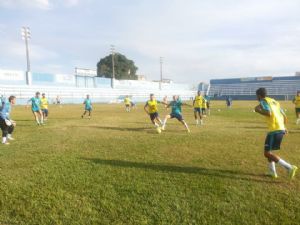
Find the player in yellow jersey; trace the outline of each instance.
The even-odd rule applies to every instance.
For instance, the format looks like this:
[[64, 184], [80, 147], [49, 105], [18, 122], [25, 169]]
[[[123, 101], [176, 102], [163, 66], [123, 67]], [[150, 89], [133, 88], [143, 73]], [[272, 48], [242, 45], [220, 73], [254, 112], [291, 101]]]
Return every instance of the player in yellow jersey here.
[[268, 175], [272, 176], [274, 178], [278, 178], [276, 171], [275, 163], [277, 163], [284, 167], [288, 172], [290, 179], [293, 179], [295, 175], [298, 168], [285, 161], [278, 156], [273, 153], [272, 151], [280, 149], [281, 143], [283, 138], [287, 131], [285, 125], [287, 121], [287, 118], [284, 112], [281, 108], [279, 103], [275, 100], [271, 98], [267, 97], [267, 92], [265, 88], [259, 88], [256, 92], [257, 97], [260, 104], [255, 107], [255, 112], [259, 113], [265, 117], [269, 128], [269, 133], [268, 133], [265, 141], [264, 156], [268, 159], [269, 163], [269, 171]]
[[204, 124], [203, 123], [202, 115], [202, 111], [203, 103], [204, 99], [200, 91], [199, 90], [193, 101], [194, 112], [195, 122], [196, 120], [196, 125], [199, 125], [199, 123], [198, 116], [200, 120], [200, 125]]
[[129, 96], [127, 96], [124, 98], [125, 108], [126, 112], [130, 112], [131, 108], [131, 98], [130, 100]]
[[157, 100], [156, 101], [154, 94], [150, 94], [150, 100], [147, 101], [144, 107], [145, 112], [150, 116], [151, 121], [154, 125], [156, 128], [158, 133], [161, 133], [161, 130], [162, 122], [159, 116], [158, 111], [158, 107], [157, 107], [159, 103], [164, 104], [166, 103], [162, 102], [161, 102]]
[[49, 104], [48, 100], [45, 95], [45, 93], [42, 93], [42, 97], [40, 101], [40, 104], [43, 116], [44, 117], [44, 121], [47, 121], [49, 112], [48, 110], [48, 106]]
[[296, 118], [296, 124], [299, 125], [300, 123], [300, 91], [297, 91], [297, 94], [293, 100], [294, 105], [295, 103]]

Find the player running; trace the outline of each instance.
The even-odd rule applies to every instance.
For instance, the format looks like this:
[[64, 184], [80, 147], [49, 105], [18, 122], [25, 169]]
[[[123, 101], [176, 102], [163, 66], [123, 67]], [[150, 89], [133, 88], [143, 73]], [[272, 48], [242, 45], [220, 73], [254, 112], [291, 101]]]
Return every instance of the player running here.
[[204, 99], [206, 100], [206, 115], [210, 116], [210, 97], [208, 95], [204, 95]]
[[32, 112], [34, 116], [37, 123], [37, 125], [44, 125], [43, 116], [43, 114], [40, 107], [41, 105], [40, 92], [36, 92], [35, 97], [33, 97], [27, 101], [27, 108], [30, 101], [31, 102], [31, 106]]
[[156, 100], [154, 94], [150, 94], [150, 100], [147, 101], [144, 107], [145, 112], [150, 116], [151, 121], [154, 125], [156, 128], [158, 133], [161, 133], [161, 129], [160, 126], [162, 126], [162, 122], [160, 118], [159, 119], [158, 108], [158, 103], [164, 104], [166, 103], [161, 102]]
[[179, 121], [184, 125], [188, 133], [189, 132], [190, 132], [189, 128], [187, 124], [184, 120], [182, 116], [182, 111], [181, 107], [184, 105], [188, 105], [189, 106], [188, 104], [182, 102], [179, 98], [179, 96], [174, 95], [173, 97], [173, 101], [172, 101], [168, 104], [168, 108], [171, 107], [172, 109], [171, 114], [167, 115], [164, 120], [162, 128], [162, 130], [165, 130], [166, 123], [168, 119], [176, 118]]
[[1, 98], [0, 113], [0, 125], [2, 132], [2, 144], [8, 145], [10, 143], [7, 141], [11, 140], [15, 140], [14, 139], [12, 136], [13, 130], [14, 132], [14, 127], [16, 126], [16, 122], [10, 119], [10, 114], [12, 106], [15, 104], [16, 98], [15, 96], [10, 96], [8, 100], [7, 100], [3, 97]]
[[91, 118], [92, 104], [90, 97], [90, 95], [87, 95], [86, 98], [83, 103], [85, 105], [85, 109], [83, 114], [82, 114], [81, 118], [85, 118], [84, 117], [88, 111], [89, 114], [88, 115], [89, 120]]
[[199, 123], [198, 116], [200, 120], [200, 125], [203, 125], [202, 113], [202, 109], [203, 101], [204, 100], [203, 96], [202, 96], [200, 91], [198, 91], [196, 96], [195, 97], [193, 101], [194, 112], [195, 122], [196, 120], [196, 125], [199, 125]]
[[279, 103], [273, 99], [266, 96], [267, 92], [265, 88], [259, 88], [256, 92], [257, 97], [260, 104], [255, 107], [255, 112], [259, 113], [265, 117], [269, 128], [269, 133], [268, 133], [265, 141], [264, 156], [268, 159], [269, 163], [269, 171], [268, 175], [272, 176], [274, 178], [278, 177], [276, 170], [275, 163], [278, 163], [288, 171], [289, 177], [291, 179], [293, 179], [295, 175], [298, 168], [285, 161], [273, 153], [272, 151], [276, 150], [280, 150], [281, 143], [284, 136], [287, 132], [285, 125], [287, 121], [287, 118], [284, 112], [281, 108]]
[[297, 94], [293, 100], [294, 105], [295, 103], [296, 118], [296, 124], [299, 125], [300, 123], [300, 91], [297, 91]]
[[130, 100], [129, 96], [127, 96], [124, 98], [125, 108], [126, 112], [130, 112], [131, 108], [131, 98]]
[[45, 95], [45, 93], [42, 93], [42, 97], [40, 101], [41, 101], [41, 106], [40, 104], [44, 120], [45, 121], [47, 121], [49, 112], [48, 109], [49, 102]]

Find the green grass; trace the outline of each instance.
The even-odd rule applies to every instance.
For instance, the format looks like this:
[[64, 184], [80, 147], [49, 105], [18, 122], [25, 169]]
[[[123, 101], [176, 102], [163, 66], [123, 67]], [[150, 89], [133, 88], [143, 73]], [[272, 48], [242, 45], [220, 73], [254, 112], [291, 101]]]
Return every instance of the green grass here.
[[[285, 170], [277, 166], [280, 178], [275, 181], [265, 176], [267, 163], [263, 156], [263, 145], [266, 133], [266, 126], [262, 117], [251, 111], [257, 102], [234, 102], [233, 110], [226, 110], [223, 102], [213, 102], [211, 116], [206, 119], [204, 127], [195, 127], [191, 108], [184, 107], [184, 116], [191, 129], [191, 134], [186, 133], [182, 125], [174, 120], [169, 120], [166, 131], [160, 134], [156, 133], [140, 104], [132, 113], [125, 113], [122, 105], [95, 105], [92, 120], [81, 119], [82, 105], [54, 106], [50, 107], [50, 117], [47, 125], [43, 127], [35, 126], [30, 110], [23, 107], [16, 107], [13, 112], [13, 117], [17, 122], [15, 136], [17, 140], [9, 146], [0, 145], [0, 224], [138, 224], [238, 224], [300, 224], [300, 176], [290, 183]], [[294, 112], [292, 103], [281, 103], [288, 111], [290, 133], [285, 138], [279, 155], [296, 165], [300, 165], [300, 127], [294, 124]], [[168, 112], [161, 108], [159, 113], [163, 116]]]

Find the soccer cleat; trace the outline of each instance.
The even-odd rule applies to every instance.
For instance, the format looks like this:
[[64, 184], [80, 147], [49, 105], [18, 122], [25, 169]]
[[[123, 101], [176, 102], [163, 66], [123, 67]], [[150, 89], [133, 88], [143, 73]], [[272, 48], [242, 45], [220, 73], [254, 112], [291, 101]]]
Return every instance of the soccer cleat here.
[[11, 137], [7, 137], [7, 139], [11, 140], [15, 140], [15, 138]]
[[11, 144], [8, 142], [6, 142], [1, 144], [7, 145]]
[[298, 167], [293, 165], [292, 167], [293, 168], [289, 170], [289, 178], [292, 180], [295, 176], [298, 169]]
[[274, 179], [277, 179], [278, 177], [278, 175], [270, 171], [266, 173], [266, 176], [268, 176]]

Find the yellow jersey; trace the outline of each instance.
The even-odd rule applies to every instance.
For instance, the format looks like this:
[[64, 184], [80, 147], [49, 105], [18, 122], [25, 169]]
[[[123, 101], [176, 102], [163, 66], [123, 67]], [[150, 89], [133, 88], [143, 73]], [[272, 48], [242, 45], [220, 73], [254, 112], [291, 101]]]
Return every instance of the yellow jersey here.
[[149, 112], [149, 113], [153, 114], [151, 113], [154, 113], [158, 112], [158, 107], [157, 109], [158, 101], [156, 100], [152, 100], [154, 101], [148, 100], [150, 101], [147, 101], [146, 105], [148, 106]]
[[194, 101], [194, 105], [193, 103], [194, 108], [202, 108], [203, 106], [203, 100], [204, 100], [203, 96], [199, 95], [201, 96], [196, 95], [198, 96], [195, 96]]
[[41, 104], [40, 102], [41, 109], [48, 109], [48, 103], [49, 105], [48, 100], [47, 98], [41, 98], [40, 100]]
[[124, 101], [125, 105], [130, 105], [131, 101], [130, 98], [125, 98]]
[[266, 116], [266, 121], [270, 132], [281, 130], [285, 130], [284, 117], [282, 114], [280, 104], [275, 100], [271, 98], [268, 97], [264, 98], [264, 99], [270, 108], [271, 114], [271, 116], [270, 117]]
[[295, 96], [294, 100], [293, 101], [295, 105], [296, 108], [300, 108], [300, 96]]

